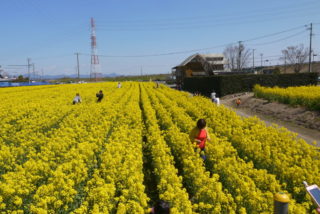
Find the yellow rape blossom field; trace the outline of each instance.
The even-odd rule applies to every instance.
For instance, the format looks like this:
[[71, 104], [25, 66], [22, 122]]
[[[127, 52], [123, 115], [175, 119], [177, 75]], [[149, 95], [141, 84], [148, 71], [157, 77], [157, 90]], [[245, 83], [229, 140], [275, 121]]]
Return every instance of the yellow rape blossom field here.
[[[222, 106], [216, 106], [209, 99], [174, 90], [162, 85], [158, 88], [152, 83], [123, 82], [122, 88], [117, 88], [117, 83], [96, 83], [72, 85], [56, 85], [0, 89], [0, 213], [76, 213], [145, 213], [154, 202], [160, 199], [170, 202], [172, 213], [188, 214], [193, 213], [239, 213], [244, 214], [273, 213], [273, 195], [279, 191], [290, 194], [290, 213], [313, 213], [314, 207], [301, 181], [320, 185], [320, 164], [319, 153], [316, 148], [297, 138], [295, 134], [276, 126], [267, 126], [257, 118], [241, 118], [234, 112]], [[188, 134], [200, 117], [206, 119], [211, 138], [206, 147], [206, 162], [203, 161], [189, 140]], [[72, 106], [72, 100], [76, 93], [80, 93], [83, 102]], [[104, 99], [98, 104], [95, 95], [101, 89], [104, 93]]]
[[254, 88], [254, 93], [256, 97], [263, 98], [272, 101], [276, 101], [282, 103], [291, 105], [296, 106], [303, 106], [308, 108], [311, 110], [320, 110], [320, 87], [318, 86], [302, 86], [296, 87], [280, 88], [278, 87], [270, 88], [257, 85]]

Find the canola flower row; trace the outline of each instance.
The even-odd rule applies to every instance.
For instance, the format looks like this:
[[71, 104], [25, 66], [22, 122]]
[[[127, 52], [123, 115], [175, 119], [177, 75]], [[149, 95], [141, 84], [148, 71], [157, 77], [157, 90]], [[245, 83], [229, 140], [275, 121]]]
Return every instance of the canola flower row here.
[[[230, 143], [223, 139], [219, 139], [216, 135], [212, 135], [212, 143], [208, 143], [206, 154], [207, 154], [207, 165], [208, 171], [214, 172], [219, 175], [224, 186], [233, 196], [237, 205], [237, 213], [268, 213], [272, 212], [273, 206], [273, 194], [280, 190], [280, 185], [276, 180], [274, 175], [269, 174], [264, 170], [254, 169], [252, 163], [246, 163], [238, 157], [237, 152], [230, 144]], [[183, 108], [179, 108], [172, 100], [167, 98], [169, 94], [164, 95], [160, 93], [157, 93], [161, 101], [167, 109], [167, 112], [171, 112], [171, 116], [178, 126], [180, 126], [181, 130], [190, 130], [194, 125], [194, 120], [183, 114], [184, 110]], [[293, 213], [300, 213], [306, 210], [302, 206], [296, 204], [292, 201], [290, 208]], [[182, 105], [185, 107], [188, 105], [188, 101]], [[185, 128], [185, 124], [189, 126], [189, 128]]]
[[174, 123], [167, 111], [160, 103], [154, 95], [153, 90], [145, 90], [151, 92], [147, 94], [150, 98], [152, 105], [155, 110], [159, 126], [165, 132], [164, 137], [174, 157], [176, 164], [180, 166], [178, 168], [181, 172], [185, 186], [193, 203], [193, 211], [200, 213], [235, 213], [235, 208], [236, 206], [231, 195], [229, 194], [225, 194], [222, 189], [222, 185], [218, 180], [219, 176], [216, 174], [210, 175], [203, 165], [203, 162], [194, 151], [194, 147], [190, 142], [187, 134], [181, 132]]
[[[49, 134], [43, 138], [29, 139], [22, 143], [37, 145], [39, 151], [34, 151], [27, 154], [28, 160], [21, 165], [18, 165], [13, 171], [2, 175], [0, 186], [2, 201], [1, 207], [6, 211], [43, 213], [47, 211], [69, 212], [71, 208], [69, 207], [74, 201], [73, 197], [77, 194], [77, 189], [88, 176], [88, 169], [94, 165], [95, 155], [95, 150], [99, 150], [98, 146], [99, 139], [93, 137], [97, 132], [94, 125], [101, 125], [101, 122], [106, 122], [106, 128], [110, 127], [108, 118], [99, 119], [102, 113], [113, 113], [105, 111], [104, 107], [97, 109], [92, 113], [90, 108], [86, 108], [80, 106], [73, 106], [73, 113], [64, 118], [58, 127], [53, 128], [45, 134]], [[106, 109], [112, 109], [110, 104]], [[88, 126], [88, 122], [90, 122], [92, 126]], [[114, 97], [119, 99], [119, 95]], [[34, 121], [28, 120], [29, 123]], [[102, 133], [104, 138], [105, 132]]]
[[122, 109], [117, 116], [117, 118], [112, 125], [111, 131], [109, 131], [106, 141], [100, 155], [100, 160], [92, 178], [85, 188], [86, 196], [80, 208], [76, 209], [74, 213], [143, 213], [147, 206], [148, 198], [145, 192], [145, 188], [143, 184], [143, 162], [142, 145], [141, 143], [143, 127], [141, 112], [139, 105], [139, 88], [136, 84], [132, 93], [128, 93], [124, 96], [130, 96], [130, 99], [124, 103], [119, 103], [118, 109]]
[[[306, 192], [304, 187], [301, 182], [305, 180], [311, 183], [320, 184], [319, 171], [319, 163], [318, 152], [315, 147], [296, 137], [296, 134], [290, 132], [283, 128], [280, 128], [275, 125], [271, 126], [267, 126], [262, 122], [256, 118], [249, 118], [245, 119], [238, 116], [232, 111], [222, 106], [213, 108], [213, 104], [208, 99], [201, 97], [195, 97], [191, 98], [189, 94], [185, 93], [177, 99], [178, 105], [186, 110], [186, 111], [191, 118], [197, 116], [194, 112], [199, 112], [198, 117], [206, 118], [210, 128], [216, 136], [226, 138], [237, 151], [239, 157], [249, 163], [253, 164], [254, 168], [265, 170], [270, 174], [274, 174], [281, 185], [282, 189], [288, 191], [296, 201], [302, 204], [307, 210], [311, 208], [312, 204], [309, 197]], [[168, 89], [164, 89], [167, 91], [164, 95], [170, 99], [176, 96], [175, 92]]]
[[[306, 180], [310, 183], [319, 183], [319, 162], [316, 150], [286, 130], [275, 127], [268, 127], [256, 118], [244, 119], [222, 106], [218, 107], [207, 99], [202, 97], [191, 97], [188, 93], [172, 90], [162, 85], [157, 89], [153, 83], [125, 82], [119, 90], [116, 83], [102, 83], [90, 84], [7, 88], [0, 91], [0, 99], [4, 101], [0, 108], [0, 212], [7, 213], [144, 213], [157, 199], [169, 201], [172, 207], [171, 213], [273, 213], [273, 194], [279, 191], [288, 192], [293, 199], [290, 204], [290, 213], [305, 213], [313, 209], [301, 181]], [[205, 165], [189, 140], [188, 134], [199, 118], [206, 118], [212, 141], [207, 144]], [[82, 104], [72, 105], [71, 100], [76, 93], [80, 93], [83, 100]], [[102, 89], [106, 95], [101, 103], [96, 103], [95, 93]]]
[[169, 148], [166, 143], [162, 135], [159, 127], [157, 121], [155, 111], [149, 100], [144, 88], [140, 86], [141, 90], [141, 109], [142, 107], [147, 132], [146, 137], [146, 149], [152, 158], [152, 165], [154, 169], [154, 173], [156, 178], [157, 187], [157, 191], [159, 195], [159, 199], [161, 199], [169, 202], [172, 206], [171, 213], [192, 213], [192, 205], [189, 199], [188, 194], [182, 183], [182, 177], [178, 176], [178, 172], [174, 165], [174, 160]]
[[255, 96], [261, 98], [265, 99], [295, 106], [304, 106], [312, 110], [320, 110], [320, 87], [316, 86], [308, 86], [290, 87], [286, 88], [272, 87], [274, 88], [265, 87], [258, 85], [256, 85], [253, 90]]

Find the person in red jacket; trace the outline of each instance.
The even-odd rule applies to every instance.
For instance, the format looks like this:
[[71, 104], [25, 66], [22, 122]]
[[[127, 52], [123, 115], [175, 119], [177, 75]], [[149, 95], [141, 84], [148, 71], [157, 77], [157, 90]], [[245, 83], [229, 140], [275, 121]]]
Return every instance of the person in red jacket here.
[[210, 141], [210, 137], [208, 132], [206, 128], [206, 121], [203, 119], [199, 119], [195, 128], [192, 129], [189, 135], [189, 137], [192, 143], [194, 143], [195, 147], [195, 151], [199, 151], [200, 149], [200, 155], [203, 160], [207, 160], [206, 159], [205, 153], [206, 141]]
[[236, 101], [237, 108], [238, 107], [239, 107], [241, 103], [241, 99], [239, 97]]

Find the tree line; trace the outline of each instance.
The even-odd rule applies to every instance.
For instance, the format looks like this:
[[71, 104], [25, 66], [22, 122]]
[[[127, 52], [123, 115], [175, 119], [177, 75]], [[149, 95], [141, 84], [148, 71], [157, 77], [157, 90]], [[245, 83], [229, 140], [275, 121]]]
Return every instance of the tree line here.
[[[226, 68], [232, 71], [241, 71], [242, 69], [250, 67], [249, 63], [252, 56], [252, 51], [244, 46], [240, 41], [238, 45], [231, 45], [227, 46], [224, 50], [224, 55], [227, 60]], [[302, 69], [303, 65], [307, 60], [309, 52], [309, 49], [300, 44], [295, 46], [289, 46], [281, 51], [282, 55], [279, 59], [285, 65], [291, 66], [295, 73], [299, 73]]]

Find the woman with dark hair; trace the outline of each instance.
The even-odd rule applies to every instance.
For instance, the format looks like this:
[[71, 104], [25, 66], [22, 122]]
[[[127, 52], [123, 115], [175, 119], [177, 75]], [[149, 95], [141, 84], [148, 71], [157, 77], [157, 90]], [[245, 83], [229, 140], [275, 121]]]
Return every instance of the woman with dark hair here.
[[160, 201], [157, 201], [153, 208], [151, 208], [150, 213], [155, 214], [170, 214], [170, 204], [167, 202], [162, 200], [158, 200]]
[[99, 93], [96, 94], [97, 99], [98, 97], [97, 102], [101, 102], [101, 100], [102, 100], [104, 96], [102, 90], [100, 90]]
[[206, 141], [210, 141], [210, 137], [208, 132], [206, 128], [206, 121], [203, 119], [199, 119], [195, 128], [192, 129], [189, 135], [189, 137], [192, 143], [194, 143], [195, 147], [195, 151], [201, 150], [200, 151], [200, 155], [203, 160], [206, 160], [205, 151]]

